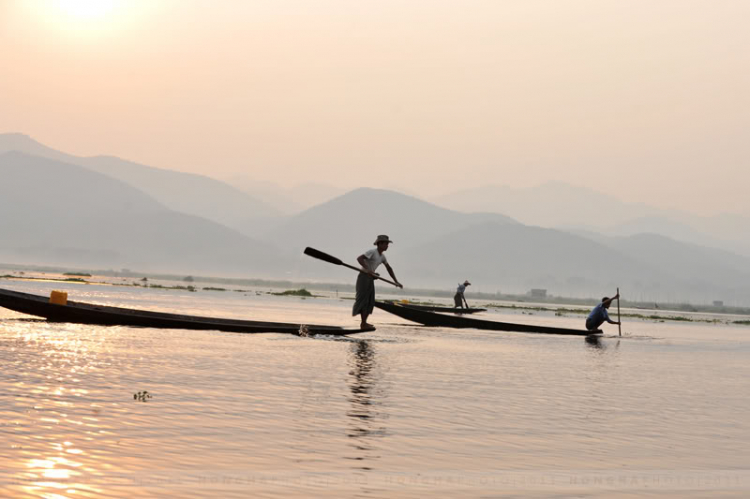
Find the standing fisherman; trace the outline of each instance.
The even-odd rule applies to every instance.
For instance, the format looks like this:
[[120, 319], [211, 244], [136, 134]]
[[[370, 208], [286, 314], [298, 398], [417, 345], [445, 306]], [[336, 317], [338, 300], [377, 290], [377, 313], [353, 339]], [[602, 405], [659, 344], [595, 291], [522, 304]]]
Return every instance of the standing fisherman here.
[[371, 249], [360, 255], [357, 259], [362, 268], [356, 283], [356, 295], [352, 315], [361, 314], [361, 323], [360, 327], [363, 329], [375, 329], [372, 325], [366, 322], [368, 317], [373, 311], [375, 300], [375, 290], [374, 281], [379, 275], [375, 271], [381, 263], [384, 264], [388, 272], [398, 287], [404, 288], [398, 281], [392, 268], [387, 261], [384, 253], [392, 242], [387, 235], [378, 235], [374, 245], [377, 247]]
[[463, 284], [458, 285], [456, 294], [454, 296], [454, 308], [465, 308], [469, 308], [468, 304], [466, 301], [464, 294], [467, 285], [468, 286], [472, 284], [466, 279]]

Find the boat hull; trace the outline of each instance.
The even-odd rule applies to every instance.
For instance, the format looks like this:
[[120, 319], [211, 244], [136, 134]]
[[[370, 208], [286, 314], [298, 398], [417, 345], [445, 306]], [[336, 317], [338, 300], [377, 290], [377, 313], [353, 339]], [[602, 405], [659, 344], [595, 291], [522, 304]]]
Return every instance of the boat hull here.
[[309, 335], [321, 334], [341, 336], [365, 331], [359, 329], [347, 329], [336, 326], [316, 325], [226, 319], [166, 313], [91, 304], [73, 301], [69, 301], [64, 305], [50, 303], [47, 297], [3, 289], [0, 289], [0, 306], [18, 312], [47, 319], [52, 322], [64, 322], [99, 325], [202, 330], [215, 330], [242, 333], [281, 333]]
[[418, 310], [426, 311], [431, 312], [452, 313], [459, 314], [471, 314], [479, 312], [483, 312], [487, 309], [481, 308], [468, 308], [450, 307], [446, 307], [423, 305], [418, 305], [406, 303], [400, 303], [401, 306]]
[[553, 327], [492, 321], [460, 316], [443, 314], [410, 308], [396, 303], [376, 302], [374, 306], [407, 320], [421, 324], [425, 326], [500, 331], [547, 334], [586, 336], [601, 332]]

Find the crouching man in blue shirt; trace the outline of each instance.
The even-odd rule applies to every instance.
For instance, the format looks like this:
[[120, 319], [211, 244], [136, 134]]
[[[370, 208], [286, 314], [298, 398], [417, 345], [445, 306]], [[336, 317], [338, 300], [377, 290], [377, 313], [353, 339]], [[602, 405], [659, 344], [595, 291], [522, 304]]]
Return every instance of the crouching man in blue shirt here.
[[586, 320], [586, 329], [592, 332], [598, 330], [599, 326], [605, 322], [616, 325], [621, 324], [619, 322], [611, 320], [608, 314], [607, 310], [615, 299], [619, 299], [619, 293], [612, 298], [606, 297], [602, 298], [602, 301], [594, 307]]

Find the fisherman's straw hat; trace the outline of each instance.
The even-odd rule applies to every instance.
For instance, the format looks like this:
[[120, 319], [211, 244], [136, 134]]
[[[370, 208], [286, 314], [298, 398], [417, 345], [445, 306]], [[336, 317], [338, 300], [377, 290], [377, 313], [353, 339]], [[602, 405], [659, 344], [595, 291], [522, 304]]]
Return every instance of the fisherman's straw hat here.
[[384, 242], [393, 243], [393, 241], [391, 241], [387, 235], [378, 235], [376, 241], [372, 244], [376, 245], [381, 242]]

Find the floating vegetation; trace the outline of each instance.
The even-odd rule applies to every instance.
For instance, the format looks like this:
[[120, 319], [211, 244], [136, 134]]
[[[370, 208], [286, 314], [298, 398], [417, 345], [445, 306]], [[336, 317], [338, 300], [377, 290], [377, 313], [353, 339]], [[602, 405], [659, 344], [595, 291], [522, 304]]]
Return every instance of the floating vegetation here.
[[218, 287], [203, 287], [202, 289], [206, 291], [228, 291], [224, 288]]
[[423, 301], [411, 299], [403, 299], [398, 301], [398, 303], [411, 305], [428, 306], [446, 306], [448, 305], [443, 305], [439, 303], [436, 303], [432, 301]]
[[750, 320], [739, 320], [737, 321], [733, 321], [733, 324], [748, 325], [750, 325]]
[[521, 306], [513, 304], [509, 305], [489, 303], [482, 306], [485, 308], [503, 308], [515, 310], [529, 310], [543, 312], [553, 312], [562, 314], [566, 313], [589, 314], [589, 309], [575, 308], [553, 307], [529, 306]]
[[[520, 310], [523, 315], [534, 315], [531, 311], [546, 312], [552, 312], [556, 316], [564, 316], [567, 314], [574, 314], [587, 315], [590, 311], [589, 309], [556, 307], [522, 306], [512, 304], [508, 305], [488, 303], [483, 308], [497, 308], [516, 310]], [[723, 321], [719, 319], [695, 318], [673, 315], [651, 315], [632, 313], [622, 313], [620, 317], [647, 320], [652, 320], [660, 322], [671, 321], [714, 323], [722, 323]], [[750, 321], [744, 321], [745, 323], [750, 324]]]
[[[713, 320], [701, 319], [692, 319], [687, 317], [679, 316], [662, 316], [656, 315], [642, 316], [635, 314], [631, 315], [626, 315], [632, 317], [637, 317], [649, 319], [656, 320], [663, 322], [667, 320], [677, 321], [694, 322], [714, 322]], [[625, 314], [622, 315], [626, 316]]]
[[281, 292], [275, 293], [271, 292], [269, 294], [277, 296], [288, 296], [311, 297], [317, 297], [307, 290], [303, 288], [296, 290], [288, 290]]
[[153, 289], [176, 290], [183, 290], [191, 292], [197, 292], [197, 288], [194, 286], [183, 286], [179, 285], [173, 286], [166, 286], [159, 284], [147, 284], [149, 283], [139, 284], [138, 282], [134, 282], [130, 284], [112, 284], [119, 286], [126, 286], [141, 287]]
[[85, 279], [79, 278], [66, 278], [40, 277], [24, 277], [5, 274], [7, 275], [0, 276], [0, 278], [12, 279], [23, 280], [53, 282], [74, 282], [90, 284]]
[[67, 276], [71, 276], [88, 277], [92, 277], [92, 275], [88, 273], [78, 272], [67, 272], [62, 275]]
[[145, 391], [140, 391], [132, 395], [134, 399], [142, 402], [146, 402], [147, 400], [152, 398], [152, 396], [149, 392]]

